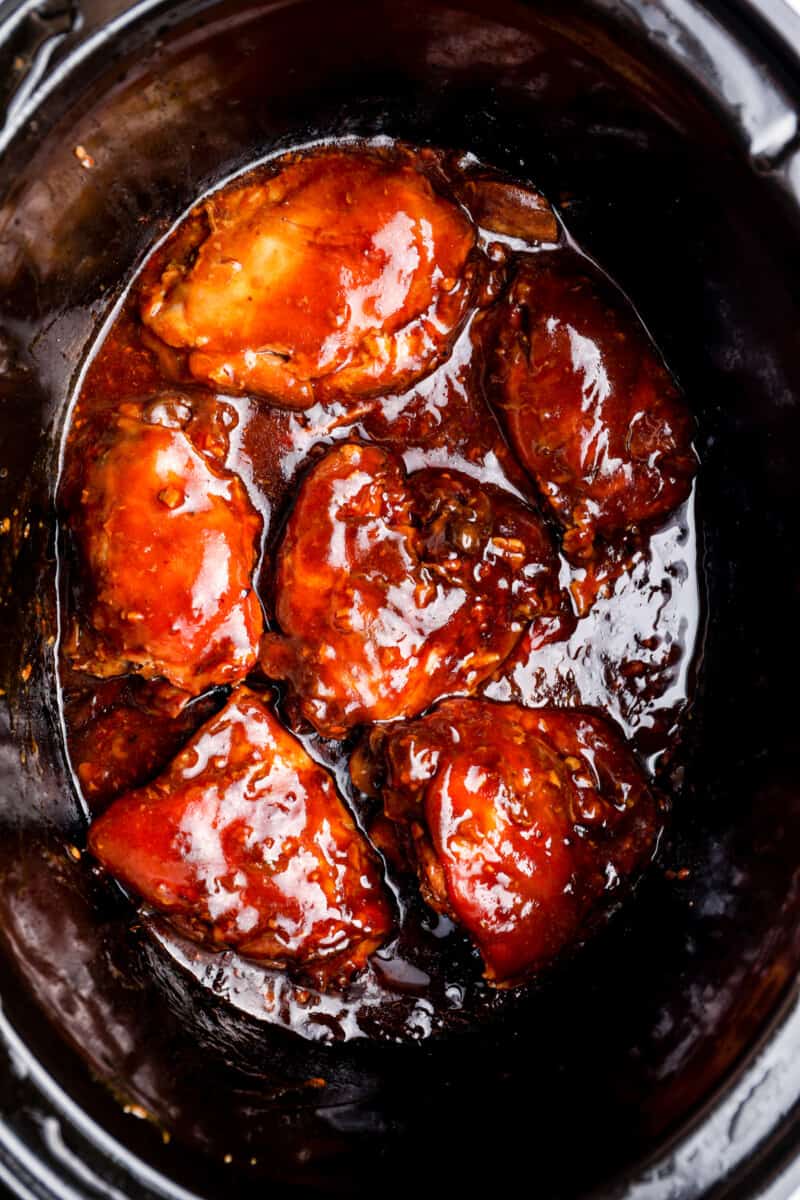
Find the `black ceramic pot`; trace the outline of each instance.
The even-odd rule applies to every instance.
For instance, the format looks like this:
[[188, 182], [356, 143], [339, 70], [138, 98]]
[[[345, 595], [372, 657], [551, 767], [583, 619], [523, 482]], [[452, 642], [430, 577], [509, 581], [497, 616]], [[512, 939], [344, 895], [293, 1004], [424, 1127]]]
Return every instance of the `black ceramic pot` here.
[[[430, 0], [253, 2], [28, 0], [2, 9], [0, 85], [6, 112], [0, 169], [0, 646], [2, 697], [0, 756], [0, 979], [0, 1178], [20, 1198], [179, 1197], [334, 1194], [487, 1187], [544, 1197], [786, 1197], [800, 1181], [800, 1011], [797, 985], [800, 762], [796, 708], [797, 500], [800, 489], [800, 22], [780, 0], [754, 5], [691, 0]], [[64, 847], [82, 839], [82, 817], [66, 771], [55, 692], [56, 612], [52, 489], [66, 408], [76, 374], [108, 310], [155, 236], [213, 181], [278, 146], [345, 132], [466, 148], [554, 194], [571, 193], [570, 230], [631, 294], [690, 397], [698, 418], [699, 492], [706, 626], [672, 827], [660, 862], [628, 911], [566, 971], [496, 1025], [415, 1045], [317, 1046], [240, 1016], [158, 961], [148, 940], [127, 927]], [[88, 171], [74, 154], [80, 145], [96, 160]], [[681, 866], [691, 875], [677, 882], [663, 871]], [[324, 1076], [324, 1093], [304, 1081]]]

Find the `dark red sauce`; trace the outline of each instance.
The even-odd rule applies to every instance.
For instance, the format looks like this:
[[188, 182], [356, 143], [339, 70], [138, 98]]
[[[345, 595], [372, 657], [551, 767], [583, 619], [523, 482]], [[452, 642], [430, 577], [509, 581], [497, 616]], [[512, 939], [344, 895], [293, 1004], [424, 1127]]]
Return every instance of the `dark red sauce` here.
[[[538, 489], [503, 433], [491, 328], [504, 309], [517, 303], [511, 281], [546, 260], [565, 272], [597, 279], [633, 329], [636, 319], [627, 302], [581, 253], [534, 189], [488, 175], [474, 160], [427, 153], [423, 158], [432, 193], [465, 204], [479, 226], [473, 248], [461, 246], [460, 259], [469, 262], [469, 303], [451, 287], [441, 295], [441, 345], [415, 327], [415, 346], [424, 359], [396, 372], [405, 389], [376, 397], [359, 384], [344, 395], [328, 381], [302, 387], [283, 373], [284, 403], [306, 403], [304, 410], [272, 407], [251, 386], [267, 376], [241, 370], [219, 394], [205, 386], [221, 369], [177, 334], [171, 348], [157, 347], [142, 323], [137, 279], [98, 344], [80, 386], [66, 441], [62, 497], [66, 495], [123, 404], [170, 403], [185, 396], [193, 415], [179, 438], [199, 441], [214, 460], [217, 485], [233, 506], [231, 527], [260, 518], [260, 566], [254, 575], [268, 630], [275, 631], [274, 562], [303, 479], [330, 448], [344, 442], [374, 447], [410, 479], [449, 471], [508, 505], [532, 504], [561, 540], [555, 513], [540, 505]], [[524, 633], [499, 668], [480, 678], [475, 694], [532, 707], [546, 704], [597, 707], [616, 721], [650, 773], [666, 784], [690, 692], [692, 655], [700, 616], [692, 497], [647, 529], [587, 551], [554, 560], [554, 587], [572, 598], [549, 635]], [[473, 1023], [514, 1003], [515, 992], [492, 990], [482, 978], [479, 956], [461, 930], [422, 901], [416, 879], [397, 861], [393, 837], [375, 799], [355, 789], [347, 767], [359, 730], [326, 739], [308, 725], [297, 704], [290, 685], [279, 684], [275, 712], [294, 730], [311, 758], [331, 771], [346, 805], [377, 851], [396, 916], [395, 930], [351, 983], [323, 990], [252, 959], [198, 945], [163, 916], [144, 909], [143, 920], [158, 945], [214, 994], [255, 1017], [319, 1041], [363, 1037], [393, 1040], [424, 1038], [442, 1028]], [[61, 588], [64, 630], [61, 664], [63, 710], [72, 765], [89, 814], [98, 815], [116, 795], [159, 777], [200, 726], [223, 707], [231, 680], [211, 670], [194, 681], [177, 672], [168, 686], [158, 675], [103, 679], [76, 669], [74, 646], [87, 600], [81, 564], [65, 521]], [[144, 274], [151, 282], [181, 245], [186, 225], [152, 258]], [[239, 672], [272, 703], [267, 677], [248, 658]], [[613, 345], [604, 326], [602, 348], [611, 377], [627, 354]], [[237, 476], [247, 496], [230, 500]], [[359, 329], [349, 330], [358, 363]], [[269, 379], [281, 368], [281, 360], [269, 363]], [[431, 373], [406, 386], [424, 368]]]

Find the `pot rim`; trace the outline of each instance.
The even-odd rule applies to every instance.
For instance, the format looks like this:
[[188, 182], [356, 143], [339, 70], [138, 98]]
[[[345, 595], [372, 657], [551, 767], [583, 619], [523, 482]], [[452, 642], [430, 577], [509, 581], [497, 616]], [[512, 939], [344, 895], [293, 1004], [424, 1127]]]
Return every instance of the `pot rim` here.
[[[716, 1200], [744, 1196], [760, 1200], [788, 1200], [800, 1187], [800, 978], [795, 978], [758, 1039], [718, 1088], [657, 1151], [624, 1171], [613, 1183], [589, 1193], [594, 1200], [685, 1200], [713, 1194]], [[800, 206], [800, 13], [783, 0], [597, 0], [594, 5], [651, 40], [666, 35], [672, 57], [740, 132], [745, 152], [768, 184], [783, 190]], [[21, 1200], [125, 1200], [127, 1182], [141, 1199], [204, 1200], [148, 1164], [89, 1116], [30, 1050], [13, 1020], [0, 1007], [0, 1051], [3, 1071], [23, 1085], [27, 1096], [48, 1114], [21, 1130], [0, 1115], [0, 1184]], [[0, 155], [9, 149], [48, 97], [80, 66], [102, 52], [105, 45], [161, 12], [167, 21], [173, 0], [139, 0], [94, 27], [82, 20], [77, 0], [73, 20], [40, 79], [21, 78], [0, 130]], [[0, 52], [25, 23], [34, 21], [41, 6], [37, 0], [7, 0], [0, 8]], [[742, 81], [730, 73], [732, 61], [772, 100], [761, 119], [749, 110]], [[214, 0], [191, 0], [180, 9], [180, 17], [212, 7]], [[122, 1189], [97, 1174], [92, 1162], [110, 1166]], [[60, 1132], [60, 1124], [69, 1132], [69, 1147]]]

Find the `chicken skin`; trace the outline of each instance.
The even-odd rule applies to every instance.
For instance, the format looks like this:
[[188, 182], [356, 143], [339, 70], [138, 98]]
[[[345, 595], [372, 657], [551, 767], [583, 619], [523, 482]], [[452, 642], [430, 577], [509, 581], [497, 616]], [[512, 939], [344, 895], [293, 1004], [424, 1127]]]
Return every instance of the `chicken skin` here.
[[366, 765], [373, 768], [373, 780], [383, 774], [384, 813], [404, 830], [427, 903], [461, 924], [476, 944], [484, 960], [486, 979], [495, 985], [510, 985], [530, 975], [579, 936], [593, 914], [624, 879], [641, 869], [652, 856], [662, 824], [661, 806], [620, 734], [604, 717], [584, 710], [546, 708], [535, 710], [483, 700], [454, 698], [420, 719], [373, 730], [366, 748], [354, 756], [353, 777], [363, 787]]
[[73, 667], [104, 677], [134, 670], [147, 679], [163, 678], [186, 695], [196, 695], [212, 685], [237, 683], [255, 665], [263, 623], [262, 612], [251, 581], [258, 558], [261, 521], [239, 479], [198, 448], [181, 425], [150, 423], [140, 405], [126, 404], [104, 424], [98, 436], [82, 438], [80, 462], [73, 460], [73, 479], [66, 489], [68, 520], [82, 560], [84, 601], [88, 621], [81, 625], [71, 649]]
[[608, 286], [539, 257], [520, 269], [498, 318], [494, 373], [501, 408], [512, 444], [564, 529], [564, 553], [575, 563], [588, 562], [597, 555], [600, 538], [610, 541], [642, 526], [658, 522], [688, 496], [696, 466], [690, 413], [634, 313], [611, 295]]
[[318, 401], [399, 391], [432, 370], [447, 354], [470, 305], [474, 272], [470, 258], [475, 241], [475, 228], [460, 208], [437, 193], [409, 156], [390, 158], [368, 151], [328, 150], [294, 158], [272, 177], [219, 190], [193, 213], [144, 273], [139, 310], [144, 324], [163, 343], [185, 353], [188, 370], [195, 379], [225, 391], [259, 393], [279, 405], [303, 410]]
[[89, 849], [109, 872], [194, 939], [303, 974], [321, 985], [344, 982], [360, 969], [391, 928], [391, 913], [376, 861], [340, 799], [327, 772], [316, 764], [255, 693], [241, 686], [220, 713], [205, 723], [157, 781], [117, 799], [90, 828]]
[[330, 451], [303, 481], [277, 557], [275, 616], [283, 634], [265, 636], [261, 662], [267, 676], [288, 680], [304, 717], [325, 737], [342, 737], [356, 724], [415, 715], [449, 692], [472, 692], [513, 649], [532, 620], [542, 643], [561, 635], [572, 616], [558, 582], [558, 561], [547, 530], [536, 513], [507, 493], [452, 470], [426, 469], [406, 475], [400, 456], [373, 446], [349, 443]]

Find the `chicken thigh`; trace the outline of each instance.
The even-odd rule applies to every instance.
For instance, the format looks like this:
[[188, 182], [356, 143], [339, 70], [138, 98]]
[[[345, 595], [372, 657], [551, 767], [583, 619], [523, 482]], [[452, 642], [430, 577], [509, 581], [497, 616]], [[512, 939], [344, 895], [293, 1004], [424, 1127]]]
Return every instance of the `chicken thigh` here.
[[373, 783], [383, 777], [384, 813], [404, 830], [427, 903], [461, 924], [475, 942], [484, 960], [486, 978], [495, 985], [512, 984], [539, 968], [580, 935], [591, 915], [616, 888], [651, 859], [662, 823], [661, 806], [620, 734], [604, 717], [584, 710], [530, 709], [483, 700], [447, 700], [421, 719], [373, 729], [365, 749], [354, 755], [353, 776], [362, 788], [371, 766]]
[[564, 528], [564, 552], [574, 562], [587, 562], [596, 555], [599, 537], [611, 541], [627, 532], [661, 520], [688, 496], [697, 461], [691, 446], [692, 421], [687, 407], [634, 312], [613, 296], [608, 285], [538, 256], [535, 262], [522, 266], [498, 315], [494, 376], [500, 406], [514, 448]]
[[282, 633], [265, 636], [261, 662], [267, 676], [288, 679], [305, 717], [326, 737], [341, 737], [356, 724], [416, 714], [447, 693], [473, 691], [513, 649], [532, 620], [541, 643], [555, 638], [568, 629], [571, 613], [558, 581], [558, 561], [547, 530], [538, 515], [511, 495], [452, 470], [426, 469], [406, 475], [400, 456], [374, 446], [350, 443], [330, 451], [304, 480], [278, 553], [275, 587], [277, 621]]
[[118, 879], [194, 939], [279, 966], [291, 967], [320, 983], [344, 982], [360, 969], [391, 928], [391, 913], [375, 858], [345, 808], [327, 772], [316, 764], [255, 693], [243, 687], [236, 690], [222, 711], [206, 723], [155, 782], [118, 798], [90, 828], [89, 851]]
[[460, 208], [437, 193], [409, 155], [390, 157], [367, 151], [328, 150], [293, 158], [272, 177], [221, 189], [196, 210], [145, 272], [139, 304], [143, 322], [164, 344], [186, 353], [189, 373], [196, 379], [226, 391], [259, 393], [283, 407], [305, 408], [318, 401], [401, 390], [433, 369], [447, 354], [468, 308], [472, 292], [474, 227]]
[[140, 405], [126, 404], [104, 423], [96, 437], [84, 432], [65, 491], [68, 522], [80, 555], [84, 574], [81, 581], [85, 613], [71, 647], [72, 666], [102, 677], [134, 670], [147, 679], [164, 678], [186, 695], [198, 694], [212, 685], [236, 683], [255, 665], [264, 619], [251, 579], [258, 559], [261, 522], [240, 480], [194, 444], [187, 431], [178, 424], [150, 423]]

